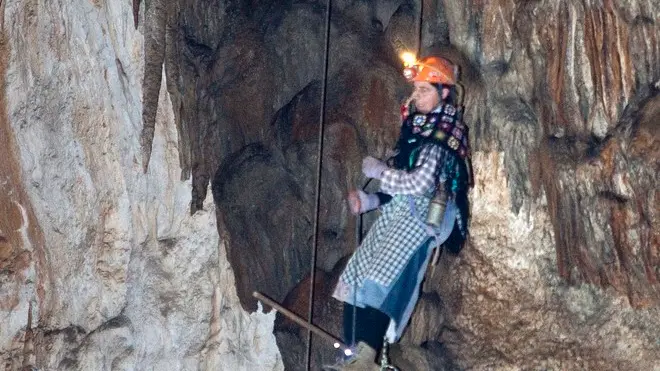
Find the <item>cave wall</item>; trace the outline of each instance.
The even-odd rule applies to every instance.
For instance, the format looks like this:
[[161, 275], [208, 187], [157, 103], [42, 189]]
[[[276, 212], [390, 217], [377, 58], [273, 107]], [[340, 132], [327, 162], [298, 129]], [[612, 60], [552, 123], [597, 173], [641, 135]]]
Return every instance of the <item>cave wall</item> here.
[[283, 366], [272, 332], [274, 313], [245, 312], [240, 307], [223, 240], [219, 240], [212, 197], [205, 199], [205, 210], [189, 216], [192, 185], [190, 178], [180, 180], [178, 137], [171, 98], [165, 87], [158, 92], [151, 166], [145, 174], [141, 162], [142, 92], [145, 51], [144, 25], [135, 28], [131, 3], [110, 1], [2, 1], [0, 7], [0, 154], [0, 348], [1, 370], [16, 370], [34, 367], [42, 370], [217, 369], [243, 369], [282, 370]]
[[[303, 369], [306, 333], [272, 312], [264, 313], [250, 294], [259, 289], [301, 314], [306, 313], [312, 243], [317, 160], [322, 159], [315, 321], [337, 335], [341, 305], [328, 298], [339, 270], [355, 246], [356, 220], [348, 214], [343, 198], [348, 189], [365, 184], [358, 167], [364, 155], [384, 156], [398, 134], [398, 105], [410, 91], [400, 75], [399, 51], [417, 48], [421, 9], [423, 52], [439, 52], [460, 64], [466, 92], [466, 120], [471, 127], [476, 183], [472, 193], [471, 239], [460, 256], [444, 254], [438, 266], [429, 270], [419, 306], [401, 343], [392, 349], [394, 361], [405, 370], [483, 369], [657, 369], [660, 356], [660, 214], [658, 194], [660, 56], [657, 19], [660, 5], [654, 0], [604, 1], [333, 1], [323, 149], [319, 147], [325, 1], [272, 1], [252, 2], [193, 0], [140, 2], [0, 0], [0, 178], [0, 355], [7, 370], [33, 364], [42, 369]], [[314, 367], [335, 357], [328, 345], [314, 339]], [[376, 216], [365, 216], [365, 229]]]
[[[658, 58], [657, 28], [652, 19], [659, 5], [653, 2], [605, 3], [578, 2], [556, 3], [551, 2], [519, 3], [509, 1], [493, 3], [462, 18], [461, 13], [476, 6], [471, 2], [447, 5], [447, 11], [458, 24], [474, 23], [481, 26], [451, 40], [462, 49], [474, 53], [471, 59], [480, 61], [487, 93], [484, 125], [478, 129], [485, 135], [477, 135], [478, 145], [504, 149], [507, 154], [506, 163], [512, 178], [513, 206], [516, 211], [527, 198], [537, 198], [541, 191], [548, 200], [557, 244], [558, 265], [561, 277], [572, 283], [586, 282], [606, 287], [610, 286], [629, 297], [631, 304], [644, 306], [658, 302], [657, 282], [658, 278], [657, 242], [658, 220], [654, 215], [657, 193], [654, 177], [658, 164], [652, 144], [646, 138], [653, 136], [657, 113], [644, 115], [643, 106], [652, 112], [657, 104]], [[640, 146], [651, 150], [647, 154], [631, 149]], [[481, 37], [487, 32], [494, 37]]]
[[[423, 52], [440, 52], [461, 65], [466, 92], [466, 119], [472, 127], [477, 182], [473, 195], [473, 238], [459, 259], [446, 258], [445, 273], [460, 277], [431, 280], [401, 355], [426, 360], [410, 367], [473, 367], [534, 365], [538, 367], [641, 367], [654, 364], [659, 349], [652, 330], [640, 330], [626, 323], [645, 323], [656, 313], [660, 299], [658, 285], [657, 149], [658, 51], [657, 1], [611, 2], [423, 1]], [[196, 6], [184, 7], [166, 23], [173, 43], [165, 43], [165, 67], [171, 53], [185, 61], [172, 64], [179, 84], [169, 91], [217, 92], [200, 107], [195, 94], [184, 94], [180, 127], [191, 127], [190, 158], [195, 197], [202, 197], [211, 180], [222, 235], [227, 236], [230, 261], [235, 268], [239, 296], [246, 310], [256, 307], [249, 293], [258, 289], [305, 312], [313, 225], [318, 136], [323, 6], [316, 2], [288, 2], [251, 11], [231, 2], [218, 12], [227, 20], [215, 33], [224, 35], [220, 40], [208, 37], [208, 29], [194, 26], [206, 21], [188, 15]], [[396, 108], [408, 91], [399, 75], [398, 51], [417, 48], [419, 5], [413, 2], [333, 2], [326, 121], [323, 134], [318, 269], [330, 275], [354, 248], [355, 220], [347, 215], [343, 198], [348, 189], [365, 183], [359, 172], [360, 158], [368, 153], [383, 156], [397, 134]], [[290, 329], [279, 334], [280, 349], [294, 349], [304, 335]], [[595, 323], [628, 333], [629, 350], [618, 350], [618, 341]], [[316, 320], [331, 329], [339, 310]], [[610, 313], [627, 313], [632, 319], [622, 322], [606, 320]], [[540, 344], [519, 352], [524, 340], [534, 338]], [[300, 356], [284, 355], [286, 365], [293, 368]], [[595, 341], [585, 329], [605, 333]], [[272, 264], [262, 264], [256, 257], [272, 257]], [[474, 299], [483, 313], [468, 309]], [[332, 278], [318, 290], [327, 294]], [[444, 322], [432, 319], [445, 310]], [[650, 329], [657, 329], [657, 320], [649, 320]], [[520, 305], [520, 297], [534, 298]], [[316, 302], [328, 301], [321, 293]]]

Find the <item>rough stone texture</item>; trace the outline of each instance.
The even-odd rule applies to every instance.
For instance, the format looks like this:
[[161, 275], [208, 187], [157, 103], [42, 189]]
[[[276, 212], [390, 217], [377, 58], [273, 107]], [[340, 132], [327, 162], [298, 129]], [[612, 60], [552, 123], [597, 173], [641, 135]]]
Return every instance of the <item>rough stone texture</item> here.
[[458, 261], [448, 264], [444, 285], [439, 285], [440, 296], [447, 299], [446, 329], [441, 338], [452, 359], [462, 367], [511, 367], [565, 369], [657, 369], [660, 364], [659, 314], [660, 298], [658, 248], [658, 156], [657, 109], [660, 56], [657, 40], [659, 27], [653, 17], [660, 10], [658, 2], [526, 2], [504, 1], [482, 3], [466, 1], [444, 3], [452, 42], [480, 69], [485, 89], [484, 105], [467, 108], [475, 133], [477, 185], [473, 193], [472, 237], [468, 248]]
[[[214, 204], [209, 196], [203, 204], [205, 210], [189, 216], [192, 182], [180, 179], [178, 138], [171, 99], [165, 88], [157, 90], [158, 109], [154, 113], [154, 132], [150, 171], [144, 174], [141, 162], [142, 90], [145, 52], [142, 28], [134, 29], [131, 2], [101, 1], [4, 1], [0, 2], [0, 87], [0, 190], [0, 357], [3, 371], [32, 366], [45, 370], [163, 370], [231, 369], [240, 370], [283, 370], [282, 362], [272, 332], [275, 313], [243, 312], [235, 292], [234, 274], [228, 264], [225, 243], [218, 238]], [[28, 326], [29, 307], [33, 318]]]
[[[467, 119], [473, 128], [477, 170], [472, 241], [457, 263], [462, 268], [452, 286], [427, 284], [428, 295], [402, 344], [445, 351], [444, 367], [615, 367], [652, 367], [658, 356], [657, 330], [658, 278], [657, 156], [643, 156], [657, 150], [657, 123], [658, 28], [652, 15], [658, 12], [657, 2], [631, 2], [625, 7], [608, 2], [424, 2], [424, 47], [447, 55], [462, 66], [466, 91]], [[207, 170], [192, 173], [198, 187], [205, 190], [208, 168], [218, 168], [214, 189], [219, 212], [230, 238], [230, 259], [238, 268], [239, 294], [248, 308], [255, 306], [248, 294], [256, 287], [281, 300], [308, 273], [316, 144], [316, 87], [304, 82], [305, 89], [275, 114], [232, 111], [225, 102], [241, 100], [231, 92], [203, 105], [221, 105], [228, 116], [221, 128], [206, 126], [213, 133], [242, 129], [239, 139], [250, 145], [227, 153], [203, 151], [198, 158]], [[360, 157], [366, 153], [382, 155], [396, 134], [394, 114], [402, 82], [389, 76], [394, 70], [378, 66], [383, 60], [396, 67], [396, 51], [416, 46], [414, 21], [419, 9], [408, 3], [385, 2], [378, 10], [361, 3], [338, 3], [333, 10], [327, 121], [324, 137], [319, 256], [318, 266], [328, 272], [353, 243], [354, 226], [342, 205], [342, 195], [363, 180], [355, 177]], [[286, 44], [297, 58], [265, 59], [265, 65], [246, 69], [261, 77], [265, 67], [268, 75], [256, 89], [248, 77], [238, 95], [257, 97], [256, 106], [261, 107], [264, 91], [280, 97], [279, 72], [296, 70], [314, 44]], [[238, 42], [240, 48], [277, 48], [279, 41], [252, 24], [263, 18], [238, 12], [231, 14], [245, 26], [235, 33], [254, 43]], [[254, 117], [262, 116], [262, 122], [274, 122], [275, 134], [251, 134]], [[607, 328], [625, 331], [632, 350], [621, 349]], [[238, 61], [223, 59], [225, 74], [215, 77], [222, 85], [230, 76]], [[460, 302], [477, 299], [485, 313], [481, 317]], [[631, 322], [602, 322], [610, 313], [626, 313]], [[273, 10], [282, 19], [300, 19], [290, 7]], [[519, 296], [538, 298], [527, 302], [534, 311], [515, 309]], [[474, 279], [498, 290], [488, 295], [471, 286]], [[262, 265], [255, 258], [266, 254], [276, 260], [272, 267]], [[215, 84], [194, 75], [180, 80]], [[594, 318], [579, 321], [558, 319], [573, 315]], [[447, 324], [431, 316], [443, 309]], [[516, 354], [530, 338], [539, 342]], [[565, 328], [543, 330], [546, 325], [565, 323]], [[649, 325], [649, 331], [636, 330], [634, 323]], [[246, 61], [261, 55], [242, 52]], [[587, 330], [601, 332], [600, 337], [586, 336]], [[462, 352], [463, 347], [489, 352]], [[444, 274], [459, 268], [444, 266]], [[274, 283], [284, 270], [290, 274]], [[318, 65], [318, 59], [308, 59], [309, 65]], [[432, 367], [420, 361], [416, 368]], [[575, 306], [567, 297], [584, 303]], [[537, 318], [519, 319], [536, 313]]]
[[[208, 1], [204, 0], [52, 3], [1, 0], [0, 76], [5, 79], [0, 96], [1, 170], [0, 217], [0, 353], [9, 370], [32, 362], [46, 369], [301, 369], [306, 348], [306, 333], [281, 317], [273, 328], [274, 314], [263, 314], [249, 294], [259, 289], [304, 316], [308, 308], [319, 131], [325, 1]], [[660, 51], [657, 0], [602, 1], [424, 0], [422, 49], [440, 52], [461, 65], [475, 156], [471, 240], [459, 257], [446, 254], [428, 274], [422, 298], [403, 340], [392, 349], [392, 359], [405, 370], [518, 369], [658, 370], [660, 355], [660, 212], [658, 208]], [[409, 91], [400, 75], [399, 51], [418, 47], [420, 1], [372, 1], [333, 1], [321, 184], [318, 256], [314, 322], [337, 334], [341, 307], [328, 298], [337, 275], [355, 245], [356, 220], [348, 215], [343, 198], [348, 189], [365, 184], [358, 165], [363, 155], [385, 156], [398, 131], [398, 104]], [[328, 344], [313, 340], [313, 367], [333, 358]], [[25, 343], [29, 303], [33, 303], [34, 344]]]
[[[468, 122], [473, 126], [477, 183], [474, 195], [473, 239], [463, 255], [436, 275], [454, 274], [453, 286], [427, 283], [427, 294], [402, 345], [428, 355], [407, 360], [412, 368], [441, 367], [653, 367], [660, 347], [653, 334], [659, 324], [654, 318], [660, 302], [658, 283], [657, 157], [649, 156], [658, 148], [657, 127], [658, 28], [652, 15], [658, 13], [658, 2], [631, 1], [626, 7], [609, 2], [470, 2], [424, 2], [423, 48], [440, 52], [462, 65]], [[307, 275], [312, 236], [314, 183], [317, 146], [318, 73], [309, 73], [309, 66], [319, 66], [322, 14], [317, 3], [290, 3], [250, 13], [231, 3], [211, 18], [228, 17], [221, 41], [208, 39], [208, 29], [195, 26], [201, 22], [182, 11], [171, 29], [184, 44], [172, 41], [172, 50], [198, 50], [170, 67], [181, 76], [176, 91], [203, 91], [202, 105], [194, 94], [183, 95], [182, 123], [198, 127], [189, 133], [203, 133], [191, 141], [195, 198], [203, 197], [211, 170], [217, 169], [213, 188], [222, 228], [229, 238], [230, 261], [236, 268], [239, 295], [246, 308], [255, 308], [249, 294], [257, 288], [280, 300], [297, 291]], [[359, 160], [365, 153], [383, 155], [396, 135], [396, 103], [403, 98], [401, 81], [396, 75], [396, 52], [416, 46], [418, 8], [411, 2], [384, 2], [376, 7], [359, 2], [338, 2], [333, 7], [326, 124], [324, 139], [318, 267], [329, 273], [353, 245], [355, 227], [342, 202], [346, 190], [363, 182], [357, 175]], [[285, 335], [290, 355], [284, 357], [289, 368], [300, 362], [303, 346]], [[301, 38], [278, 39], [282, 29], [303, 29], [310, 18], [317, 27]], [[609, 328], [625, 332], [631, 350], [623, 349]], [[629, 322], [603, 322], [611, 313], [627, 314]], [[461, 302], [478, 301], [483, 317]], [[271, 256], [275, 264], [263, 266], [256, 257]], [[473, 285], [475, 280], [491, 288], [488, 295]], [[521, 295], [530, 307], [515, 309]], [[570, 315], [591, 320], [559, 320]], [[237, 50], [219, 54], [226, 44]], [[649, 331], [635, 329], [643, 323], [649, 325]], [[587, 329], [602, 335], [586, 337]]]
[[506, 176], [503, 154], [477, 154], [476, 165], [478, 182], [473, 195], [474, 199], [471, 242], [466, 253], [459, 258], [447, 257], [440, 266], [445, 275], [433, 277], [427, 287], [438, 287], [446, 303], [445, 328], [440, 338], [452, 360], [464, 368], [587, 369], [655, 369], [660, 352], [657, 334], [660, 326], [657, 307], [650, 309], [634, 309], [625, 297], [618, 294], [612, 289], [604, 290], [590, 284], [570, 285], [560, 277], [557, 265], [553, 234], [546, 202], [524, 207], [517, 214], [500, 212], [512, 208]]

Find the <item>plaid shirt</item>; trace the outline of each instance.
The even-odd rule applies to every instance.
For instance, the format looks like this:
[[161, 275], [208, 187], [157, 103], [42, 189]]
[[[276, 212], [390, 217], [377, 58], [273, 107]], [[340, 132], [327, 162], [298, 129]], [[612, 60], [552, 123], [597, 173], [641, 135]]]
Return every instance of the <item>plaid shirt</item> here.
[[413, 169], [409, 171], [389, 168], [384, 171], [381, 176], [381, 191], [392, 195], [397, 194], [420, 196], [426, 195], [435, 187], [439, 164], [442, 163], [444, 152], [440, 146], [436, 144], [427, 144], [423, 146]]

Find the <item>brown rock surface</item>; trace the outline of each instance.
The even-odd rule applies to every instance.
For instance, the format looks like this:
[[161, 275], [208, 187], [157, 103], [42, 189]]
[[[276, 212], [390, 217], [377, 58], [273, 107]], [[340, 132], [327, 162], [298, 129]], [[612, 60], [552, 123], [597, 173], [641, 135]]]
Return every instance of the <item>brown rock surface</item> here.
[[[473, 127], [477, 181], [473, 196], [473, 237], [466, 251], [436, 275], [445, 279], [427, 283], [427, 300], [423, 300], [402, 345], [431, 347], [437, 341], [456, 367], [577, 367], [651, 365], [659, 346], [650, 333], [616, 322], [604, 323], [583, 319], [590, 316], [603, 320], [606, 313], [626, 313], [642, 322], [657, 312], [660, 301], [658, 279], [657, 157], [641, 155], [657, 148], [656, 108], [659, 55], [657, 43], [656, 2], [632, 1], [626, 7], [616, 3], [495, 1], [485, 3], [468, 0], [457, 2], [424, 2], [423, 47], [445, 54], [462, 66], [466, 90], [467, 120]], [[190, 137], [192, 172], [194, 188], [193, 212], [215, 170], [213, 185], [222, 235], [226, 235], [243, 305], [254, 309], [249, 293], [256, 288], [282, 300], [309, 272], [314, 210], [320, 76], [323, 14], [321, 3], [290, 3], [267, 5], [250, 12], [235, 2], [209, 12], [226, 21], [199, 28], [202, 18], [189, 14], [195, 7], [185, 7], [168, 30], [176, 34], [165, 47], [178, 52], [166, 68], [178, 85], [169, 90], [180, 103], [180, 138]], [[365, 181], [359, 177], [359, 159], [366, 154], [383, 155], [396, 136], [397, 104], [405, 95], [405, 87], [398, 75], [397, 51], [416, 47], [418, 7], [413, 3], [388, 1], [375, 4], [340, 2], [333, 4], [321, 195], [318, 267], [328, 271], [352, 249], [355, 227], [342, 202], [345, 191]], [[585, 328], [595, 331], [599, 324], [629, 332], [630, 344], [641, 344], [650, 339], [650, 348], [637, 351], [620, 350], [611, 336], [585, 339]], [[312, 19], [316, 27], [296, 38], [305, 20]], [[573, 306], [565, 300], [572, 295], [582, 304]], [[538, 343], [523, 350], [521, 345], [534, 339]], [[221, 39], [209, 36], [214, 26]], [[575, 315], [583, 320], [558, 320]], [[284, 356], [286, 363], [301, 356]], [[608, 352], [594, 351], [602, 345]]]
[[[328, 297], [342, 261], [354, 249], [356, 225], [343, 200], [348, 189], [365, 184], [358, 167], [364, 154], [383, 156], [398, 134], [398, 105], [410, 90], [401, 77], [397, 53], [404, 48], [417, 49], [421, 3], [423, 50], [440, 52], [462, 65], [467, 121], [471, 126], [475, 174], [470, 241], [460, 256], [445, 255], [426, 281], [421, 302], [401, 343], [392, 348], [392, 359], [406, 371], [472, 369], [659, 370], [660, 351], [660, 215], [658, 185], [660, 149], [660, 25], [660, 2], [652, 0], [602, 1], [437, 1], [333, 1], [323, 149], [319, 147], [325, 1], [223, 1], [41, 2], [30, 0], [0, 0], [0, 263], [0, 356], [11, 371], [24, 364], [27, 330], [34, 330], [36, 366], [46, 369], [215, 369], [272, 370], [300, 368], [304, 361], [305, 332], [282, 321], [271, 335], [274, 315], [264, 315], [249, 295], [258, 289], [300, 311], [307, 307], [319, 153], [322, 161], [317, 268], [316, 323], [339, 332], [340, 307]], [[314, 367], [333, 358], [329, 346], [314, 340]], [[29, 304], [34, 302], [32, 329], [26, 329]]]
[[[0, 349], [14, 350], [17, 354], [23, 351], [23, 337], [12, 336], [28, 323], [29, 309], [35, 296], [39, 304], [43, 303], [47, 294], [43, 287], [48, 284], [49, 274], [45, 266], [44, 243], [42, 232], [32, 209], [31, 202], [24, 189], [20, 163], [17, 158], [16, 147], [6, 108], [6, 92], [0, 89], [0, 137], [2, 141], [0, 148], [0, 217], [0, 310], [3, 314], [0, 341]], [[0, 27], [0, 86], [5, 86], [9, 55], [11, 46], [4, 31]], [[7, 366], [17, 368], [21, 365], [26, 353], [23, 357], [15, 356], [3, 360]], [[0, 15], [0, 26], [4, 23]], [[34, 271], [38, 272], [35, 278]]]

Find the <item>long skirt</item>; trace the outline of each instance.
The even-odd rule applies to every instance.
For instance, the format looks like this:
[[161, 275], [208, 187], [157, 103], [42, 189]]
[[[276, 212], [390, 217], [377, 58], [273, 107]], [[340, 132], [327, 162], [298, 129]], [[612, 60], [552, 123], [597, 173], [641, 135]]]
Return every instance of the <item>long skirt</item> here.
[[367, 306], [377, 309], [388, 315], [391, 321], [387, 333], [388, 341], [394, 342], [399, 340], [408, 322], [419, 297], [420, 287], [433, 250], [442, 244], [449, 236], [456, 222], [457, 210], [454, 201], [448, 201], [443, 221], [439, 228], [431, 229], [423, 222], [428, 209], [429, 201], [427, 197], [398, 195], [382, 208], [382, 214], [371, 228], [363, 242], [352, 256], [340, 278], [333, 294], [336, 299], [363, 308]]

